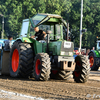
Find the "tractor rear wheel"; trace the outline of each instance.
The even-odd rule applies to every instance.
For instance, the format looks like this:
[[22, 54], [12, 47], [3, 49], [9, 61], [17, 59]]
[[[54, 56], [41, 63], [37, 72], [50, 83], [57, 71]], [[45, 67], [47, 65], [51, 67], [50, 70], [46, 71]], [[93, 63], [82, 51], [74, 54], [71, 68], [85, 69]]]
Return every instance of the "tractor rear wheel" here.
[[10, 53], [10, 76], [15, 77], [27, 77], [32, 73], [33, 65], [33, 51], [31, 45], [27, 43], [21, 43], [20, 41], [16, 41], [13, 45], [11, 50]]
[[33, 72], [34, 75], [33, 75], [35, 78], [35, 80], [40, 81], [38, 80], [47, 81], [50, 77], [50, 72], [51, 68], [50, 64], [51, 66], [49, 55], [46, 53], [41, 53], [37, 54], [34, 61]]
[[73, 73], [73, 77], [75, 82], [79, 83], [83, 83], [87, 82], [87, 81], [89, 77], [90, 70], [90, 66], [88, 58], [82, 55], [80, 55], [76, 57], [75, 60], [76, 64], [75, 71]]
[[96, 60], [94, 54], [92, 52], [89, 54], [90, 66], [91, 70], [97, 71], [99, 67], [99, 66], [96, 65]]

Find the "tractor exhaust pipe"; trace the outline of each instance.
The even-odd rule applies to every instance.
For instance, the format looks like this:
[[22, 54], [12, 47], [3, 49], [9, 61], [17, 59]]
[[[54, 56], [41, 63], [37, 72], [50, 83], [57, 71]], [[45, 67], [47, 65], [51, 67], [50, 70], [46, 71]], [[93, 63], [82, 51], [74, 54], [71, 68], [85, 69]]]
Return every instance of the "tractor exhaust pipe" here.
[[48, 46], [49, 42], [49, 33], [50, 35], [52, 31], [51, 30], [47, 30], [46, 34], [47, 32], [47, 53], [49, 53], [49, 44]]

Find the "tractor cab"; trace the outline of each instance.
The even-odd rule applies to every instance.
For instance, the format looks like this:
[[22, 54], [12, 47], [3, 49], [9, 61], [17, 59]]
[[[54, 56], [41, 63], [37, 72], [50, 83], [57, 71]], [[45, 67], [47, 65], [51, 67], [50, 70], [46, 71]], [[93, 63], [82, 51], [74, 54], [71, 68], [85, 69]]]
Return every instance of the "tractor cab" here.
[[65, 22], [62, 18], [61, 16], [52, 14], [36, 14], [36, 15], [29, 19], [24, 19], [22, 24], [22, 28], [20, 33], [20, 37], [30, 37], [35, 34], [34, 30], [35, 29], [33, 28], [38, 26], [40, 30], [42, 30], [46, 32], [48, 31], [46, 30], [50, 30], [52, 31], [49, 38], [50, 38], [51, 41], [61, 40], [66, 39], [66, 35], [67, 37], [66, 33], [66, 29], [67, 27]]
[[63, 30], [63, 27], [66, 27], [67, 28], [66, 24], [62, 18], [61, 16], [52, 14], [38, 14], [34, 16], [30, 19], [30, 20], [32, 24], [32, 27], [37, 27], [38, 26], [40, 30], [42, 30], [46, 32], [48, 31], [46, 30], [51, 30], [52, 31], [49, 38], [50, 38], [51, 41], [62, 40], [63, 38], [63, 36], [65, 36], [66, 35], [65, 32], [64, 35], [63, 34], [64, 31]]

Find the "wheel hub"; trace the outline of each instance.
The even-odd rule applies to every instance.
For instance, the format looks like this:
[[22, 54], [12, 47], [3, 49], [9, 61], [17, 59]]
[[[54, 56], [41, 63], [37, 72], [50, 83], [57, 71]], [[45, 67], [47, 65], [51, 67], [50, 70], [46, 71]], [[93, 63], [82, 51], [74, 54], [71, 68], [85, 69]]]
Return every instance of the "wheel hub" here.
[[38, 68], [38, 70], [41, 70], [41, 65], [39, 63]]
[[13, 52], [12, 59], [12, 68], [13, 72], [16, 72], [18, 68], [19, 62], [19, 54], [17, 49], [16, 48]]
[[36, 62], [35, 67], [35, 71], [37, 75], [39, 75], [41, 71], [41, 66], [40, 59], [37, 59]]
[[90, 58], [90, 67], [92, 67], [94, 63], [94, 59], [93, 56], [90, 56], [89, 60]]

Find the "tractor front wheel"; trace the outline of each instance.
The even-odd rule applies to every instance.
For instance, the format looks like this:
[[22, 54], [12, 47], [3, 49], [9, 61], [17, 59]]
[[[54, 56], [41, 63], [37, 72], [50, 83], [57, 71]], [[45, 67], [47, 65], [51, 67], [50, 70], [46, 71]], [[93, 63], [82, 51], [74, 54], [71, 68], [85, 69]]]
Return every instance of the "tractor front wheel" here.
[[58, 79], [65, 80], [69, 80], [70, 77], [71, 79], [72, 71], [59, 71], [58, 75]]
[[73, 77], [75, 82], [79, 83], [83, 83], [87, 82], [87, 81], [89, 77], [90, 70], [90, 66], [88, 58], [82, 55], [80, 55], [76, 57], [75, 60], [76, 64], [75, 71], [73, 73]]
[[33, 72], [35, 79], [35, 80], [39, 81], [40, 80], [47, 81], [50, 77], [50, 72], [51, 68], [50, 64], [51, 66], [49, 55], [46, 53], [41, 53], [37, 54], [34, 61]]
[[67, 71], [61, 70], [57, 71], [59, 70], [51, 70], [51, 79], [55, 79], [64, 80], [69, 80], [70, 76], [71, 78], [72, 72], [73, 71]]

